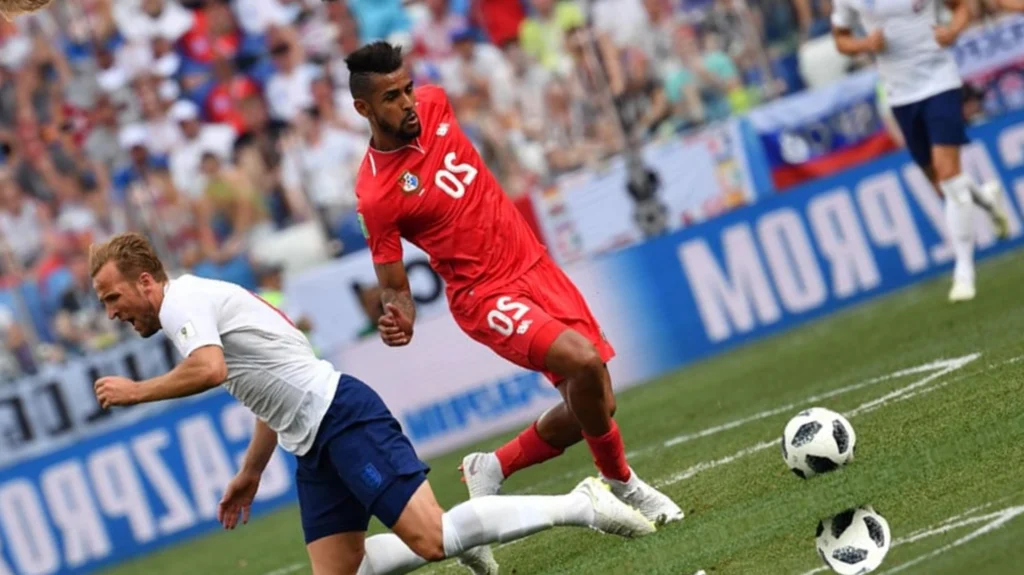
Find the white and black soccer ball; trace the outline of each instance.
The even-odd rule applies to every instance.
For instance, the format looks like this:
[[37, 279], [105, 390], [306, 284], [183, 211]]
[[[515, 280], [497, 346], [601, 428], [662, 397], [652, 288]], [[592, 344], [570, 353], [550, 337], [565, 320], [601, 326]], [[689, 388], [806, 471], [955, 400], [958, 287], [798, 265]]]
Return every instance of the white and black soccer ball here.
[[891, 545], [891, 534], [888, 522], [870, 506], [855, 507], [818, 523], [816, 537], [816, 545], [818, 553], [829, 568], [841, 575], [862, 575], [872, 572], [881, 565]]
[[815, 475], [832, 471], [850, 462], [853, 458], [856, 442], [856, 435], [848, 419], [833, 411], [818, 406], [801, 412], [789, 421], [784, 430], [782, 440], [782, 454], [786, 463], [795, 474], [805, 479]]

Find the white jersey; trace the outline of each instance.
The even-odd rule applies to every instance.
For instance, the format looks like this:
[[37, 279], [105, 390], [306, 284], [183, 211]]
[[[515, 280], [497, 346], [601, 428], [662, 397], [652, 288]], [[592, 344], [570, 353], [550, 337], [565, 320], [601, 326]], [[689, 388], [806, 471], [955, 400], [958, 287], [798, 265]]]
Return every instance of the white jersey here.
[[939, 0], [833, 0], [832, 27], [853, 30], [859, 20], [867, 34], [881, 28], [886, 43], [884, 51], [877, 55], [878, 69], [890, 106], [899, 106], [918, 102], [943, 92], [961, 87], [962, 83], [954, 55], [939, 45], [934, 37], [934, 26], [939, 24]]
[[305, 336], [280, 312], [254, 294], [239, 286], [225, 282], [184, 275], [167, 283], [159, 315], [163, 330], [184, 358], [203, 346], [215, 345], [222, 348], [227, 368], [226, 389], [278, 434], [278, 442], [285, 450], [300, 456], [308, 452], [337, 389], [340, 374], [328, 361], [318, 360]]

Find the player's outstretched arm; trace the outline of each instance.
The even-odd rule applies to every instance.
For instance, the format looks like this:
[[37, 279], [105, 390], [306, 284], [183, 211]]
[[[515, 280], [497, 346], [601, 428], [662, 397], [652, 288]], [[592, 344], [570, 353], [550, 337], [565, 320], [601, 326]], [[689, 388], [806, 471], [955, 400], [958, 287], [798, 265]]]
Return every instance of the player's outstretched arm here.
[[227, 370], [222, 348], [215, 345], [207, 345], [192, 352], [187, 358], [166, 374], [141, 382], [137, 382], [121, 377], [105, 377], [98, 380], [94, 386], [98, 401], [103, 408], [118, 405], [131, 405], [189, 396], [204, 392], [221, 384], [227, 378]]
[[381, 298], [384, 309], [384, 313], [378, 321], [378, 328], [384, 342], [390, 346], [402, 346], [409, 343], [413, 334], [413, 326], [415, 319], [415, 306], [404, 263], [400, 260], [395, 262], [384, 264], [375, 264], [375, 269], [382, 292]]

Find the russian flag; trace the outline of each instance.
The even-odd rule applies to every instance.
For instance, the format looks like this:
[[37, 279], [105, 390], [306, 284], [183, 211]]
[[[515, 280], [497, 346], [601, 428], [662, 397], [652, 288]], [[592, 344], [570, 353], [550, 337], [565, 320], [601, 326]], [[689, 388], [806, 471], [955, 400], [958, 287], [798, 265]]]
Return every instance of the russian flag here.
[[878, 157], [898, 147], [887, 132], [879, 111], [877, 93], [878, 79], [875, 70], [864, 70], [832, 85], [792, 96], [760, 107], [752, 111], [748, 118], [764, 150], [775, 189], [780, 191], [806, 181], [827, 176]]

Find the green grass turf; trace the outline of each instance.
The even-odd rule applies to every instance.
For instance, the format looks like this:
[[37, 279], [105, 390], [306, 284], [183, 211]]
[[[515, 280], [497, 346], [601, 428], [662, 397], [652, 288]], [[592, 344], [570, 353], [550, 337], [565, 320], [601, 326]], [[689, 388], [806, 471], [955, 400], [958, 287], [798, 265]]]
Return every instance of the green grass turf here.
[[[892, 548], [879, 573], [919, 560], [900, 574], [1020, 573], [1024, 555], [1024, 515], [986, 532], [1001, 510], [1024, 504], [1024, 359], [1024, 298], [1024, 254], [1011, 254], [980, 266], [977, 301], [954, 306], [946, 303], [947, 279], [942, 278], [774, 338], [745, 347], [620, 394], [618, 417], [636, 471], [683, 505], [688, 518], [643, 539], [628, 541], [579, 529], [552, 530], [495, 551], [504, 574], [568, 574], [621, 573], [691, 575], [702, 568], [710, 575], [747, 574], [801, 574], [822, 566], [813, 546], [816, 521], [855, 505], [870, 504], [887, 519], [897, 540], [983, 505], [967, 517], [993, 516]], [[116, 575], [309, 573], [295, 508], [258, 518], [242, 529], [190, 542], [109, 571]], [[859, 438], [856, 461], [837, 472], [803, 481], [786, 469], [777, 444], [679, 479], [679, 473], [777, 438], [789, 416], [809, 405], [807, 398], [940, 359], [977, 354], [981, 356], [963, 365], [885, 379], [813, 403], [844, 412], [904, 389], [902, 395], [850, 417]], [[505, 493], [563, 493], [593, 471], [586, 449], [578, 446], [560, 458], [521, 472], [506, 482]], [[456, 469], [463, 453], [500, 446], [510, 433], [433, 460], [430, 479], [440, 502], [448, 508], [466, 497]], [[794, 408], [667, 448], [665, 441], [790, 405]], [[424, 573], [458, 573], [462, 570], [451, 561], [422, 569]]]

